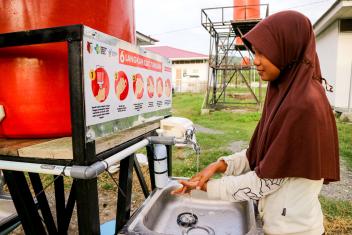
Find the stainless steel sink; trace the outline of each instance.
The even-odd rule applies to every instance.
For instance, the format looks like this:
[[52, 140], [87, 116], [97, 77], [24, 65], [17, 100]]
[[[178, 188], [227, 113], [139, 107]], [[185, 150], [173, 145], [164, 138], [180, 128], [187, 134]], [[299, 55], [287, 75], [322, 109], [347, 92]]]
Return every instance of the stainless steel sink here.
[[176, 180], [171, 180], [166, 188], [155, 190], [144, 203], [142, 207], [138, 209], [131, 219], [126, 225], [122, 232], [129, 234], [195, 234], [199, 235], [206, 234], [226, 234], [230, 235], [245, 234], [258, 234], [255, 215], [254, 211], [253, 202], [245, 202], [233, 203], [225, 201], [207, 199], [205, 195], [186, 195], [178, 196], [170, 195], [170, 191], [180, 186]]

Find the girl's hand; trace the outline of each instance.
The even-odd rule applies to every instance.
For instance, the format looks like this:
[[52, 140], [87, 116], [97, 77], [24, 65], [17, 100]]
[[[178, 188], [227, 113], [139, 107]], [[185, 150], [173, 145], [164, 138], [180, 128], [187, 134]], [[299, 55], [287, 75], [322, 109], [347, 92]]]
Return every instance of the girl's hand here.
[[205, 191], [207, 190], [206, 184], [209, 180], [215, 173], [219, 172], [224, 173], [227, 167], [227, 165], [223, 160], [216, 162], [212, 163], [205, 168], [200, 172], [187, 181], [185, 180], [181, 180], [178, 182], [182, 184], [182, 187], [178, 189], [171, 192], [171, 194], [182, 194], [187, 193], [191, 190], [196, 188]]
[[220, 160], [222, 161], [219, 161], [212, 163], [205, 168], [200, 172], [190, 179], [192, 181], [198, 181], [198, 183], [196, 187], [198, 189], [202, 189], [204, 188], [204, 184], [209, 181], [209, 180], [214, 174], [219, 172], [222, 173], [226, 171], [227, 165], [225, 162], [226, 161]]
[[179, 183], [183, 186], [177, 189], [172, 191], [171, 194], [175, 195], [179, 194], [183, 194], [188, 193], [192, 190], [195, 189], [198, 183], [198, 181], [194, 181], [188, 180], [189, 181], [183, 180], [179, 180]]

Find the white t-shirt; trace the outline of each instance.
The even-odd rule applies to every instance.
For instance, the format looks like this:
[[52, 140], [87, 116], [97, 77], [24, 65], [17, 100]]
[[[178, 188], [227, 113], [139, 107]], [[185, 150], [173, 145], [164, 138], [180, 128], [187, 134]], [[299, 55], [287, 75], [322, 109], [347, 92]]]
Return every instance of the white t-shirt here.
[[249, 200], [259, 200], [258, 210], [263, 223], [263, 227], [265, 234], [272, 235], [284, 234], [295, 235], [320, 235], [324, 233], [323, 220], [323, 216], [318, 196], [324, 180], [311, 180], [303, 178], [262, 179], [257, 176], [255, 172], [250, 170], [249, 164], [246, 155], [246, 150], [243, 151], [226, 157], [221, 157], [218, 161], [223, 160], [227, 163], [227, 168], [222, 178], [218, 179], [210, 180], [207, 185], [207, 193], [209, 198], [225, 200], [235, 202]]

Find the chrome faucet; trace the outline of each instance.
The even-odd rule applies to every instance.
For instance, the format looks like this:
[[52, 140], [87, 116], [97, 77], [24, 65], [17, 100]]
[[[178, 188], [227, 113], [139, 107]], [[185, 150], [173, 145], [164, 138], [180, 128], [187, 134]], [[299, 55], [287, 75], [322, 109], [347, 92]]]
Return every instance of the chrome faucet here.
[[196, 140], [195, 133], [195, 128], [193, 127], [188, 129], [187, 129], [185, 133], [185, 144], [189, 144], [192, 145], [193, 150], [197, 153], [195, 154], [200, 154], [200, 147]]

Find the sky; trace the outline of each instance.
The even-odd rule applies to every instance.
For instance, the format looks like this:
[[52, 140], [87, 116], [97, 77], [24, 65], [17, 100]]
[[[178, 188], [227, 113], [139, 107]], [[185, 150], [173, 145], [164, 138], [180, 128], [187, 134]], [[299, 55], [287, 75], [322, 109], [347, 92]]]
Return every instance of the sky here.
[[[201, 26], [201, 9], [207, 8], [233, 6], [233, 0], [135, 0], [135, 10], [136, 30], [160, 41], [155, 45], [162, 46], [168, 46], [200, 53], [207, 55], [209, 52], [209, 44], [210, 36], [206, 30]], [[284, 10], [295, 10], [304, 14], [310, 19], [313, 24], [336, 0], [262, 0], [262, 4], [269, 3], [269, 14]], [[210, 16], [211, 19], [221, 14], [213, 10], [216, 14]]]

